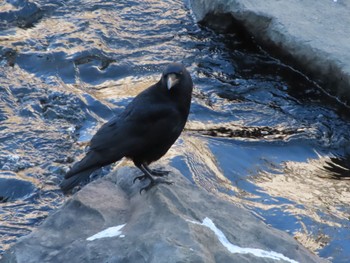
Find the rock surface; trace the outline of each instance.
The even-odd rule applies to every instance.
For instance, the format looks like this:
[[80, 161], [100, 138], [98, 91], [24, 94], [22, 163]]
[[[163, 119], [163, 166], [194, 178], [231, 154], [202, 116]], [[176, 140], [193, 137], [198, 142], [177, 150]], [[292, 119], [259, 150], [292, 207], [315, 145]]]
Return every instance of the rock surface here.
[[287, 234], [267, 226], [248, 212], [216, 197], [196, 187], [176, 171], [172, 171], [168, 177], [173, 181], [173, 185], [159, 185], [145, 193], [139, 194], [140, 187], [147, 182], [143, 182], [132, 184], [132, 179], [141, 173], [135, 168], [123, 167], [103, 178], [89, 184], [67, 201], [60, 209], [49, 216], [35, 231], [23, 238], [6, 253], [0, 262], [21, 262], [25, 263], [38, 262], [154, 262], [265, 262], [324, 262], [320, 258], [310, 253]]
[[[201, 21], [209, 14], [230, 14], [245, 27], [260, 44], [268, 48], [270, 52], [305, 73], [313, 80], [325, 87], [329, 92], [345, 101], [350, 102], [350, 30], [349, 1], [324, 0], [316, 1], [289, 0], [285, 1], [268, 0], [264, 1], [254, 0], [191, 0], [192, 8], [197, 20]], [[223, 18], [222, 23], [228, 23]]]

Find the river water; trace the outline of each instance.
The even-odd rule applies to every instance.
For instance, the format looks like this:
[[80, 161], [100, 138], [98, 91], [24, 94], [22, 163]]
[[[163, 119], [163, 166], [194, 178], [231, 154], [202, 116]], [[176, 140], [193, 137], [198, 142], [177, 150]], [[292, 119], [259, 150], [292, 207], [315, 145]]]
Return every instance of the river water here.
[[163, 67], [169, 62], [180, 61], [184, 63], [194, 79], [195, 87], [190, 117], [184, 133], [160, 163], [178, 168], [183, 174], [200, 187], [249, 210], [268, 224], [288, 232], [309, 249], [334, 262], [350, 262], [350, 206], [349, 155], [350, 127], [347, 108], [301, 74], [268, 55], [250, 40], [239, 36], [234, 31], [218, 32], [196, 24], [192, 16], [189, 3], [178, 0], [119, 1], [105, 0], [5, 0], [0, 3], [0, 232], [0, 253], [6, 250], [21, 236], [28, 234], [52, 211], [65, 201], [57, 186], [69, 166], [83, 154], [87, 142], [101, 124], [122, 110], [132, 97], [157, 80]]

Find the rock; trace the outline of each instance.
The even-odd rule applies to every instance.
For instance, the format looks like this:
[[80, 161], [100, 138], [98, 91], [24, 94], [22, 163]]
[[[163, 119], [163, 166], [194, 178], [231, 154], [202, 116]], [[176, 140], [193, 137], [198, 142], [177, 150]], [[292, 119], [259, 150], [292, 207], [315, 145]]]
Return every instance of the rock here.
[[16, 200], [24, 198], [35, 190], [35, 185], [31, 182], [18, 178], [15, 173], [10, 171], [0, 171], [0, 202], [4, 202]]
[[322, 262], [322, 260], [305, 249], [291, 237], [285, 233], [267, 226], [248, 212], [228, 202], [219, 199], [193, 185], [174, 169], [167, 178], [173, 181], [174, 185], [159, 185], [146, 192], [139, 194], [140, 187], [147, 182], [132, 183], [133, 178], [141, 173], [135, 168], [123, 167], [116, 172], [89, 184], [69, 199], [60, 209], [49, 216], [42, 225], [26, 237], [22, 237], [10, 250], [6, 252], [0, 262], [36, 263], [41, 262], [145, 262], [267, 262]]
[[346, 1], [327, 0], [313, 1], [282, 1], [268, 0], [264, 1], [254, 0], [191, 0], [191, 5], [197, 21], [202, 21], [208, 14], [215, 14], [222, 17], [222, 25], [229, 25], [227, 14], [229, 14], [252, 35], [257, 42], [287, 63], [301, 71], [328, 90], [331, 94], [335, 95], [345, 101], [350, 101], [350, 51], [349, 38], [350, 32], [348, 11], [350, 7], [350, 2]]
[[21, 28], [27, 28], [32, 27], [34, 23], [41, 19], [43, 15], [41, 9], [34, 3], [30, 1], [26, 0], [12, 0], [7, 3], [12, 5], [14, 10], [10, 10], [6, 12], [0, 12], [0, 29], [5, 28], [13, 24]]

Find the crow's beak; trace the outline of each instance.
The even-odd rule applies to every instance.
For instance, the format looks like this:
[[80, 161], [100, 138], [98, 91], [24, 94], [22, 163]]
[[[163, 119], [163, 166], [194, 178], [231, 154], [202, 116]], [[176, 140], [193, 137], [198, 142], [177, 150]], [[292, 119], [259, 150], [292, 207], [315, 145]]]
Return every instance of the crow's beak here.
[[167, 87], [169, 91], [173, 86], [177, 84], [179, 80], [175, 74], [169, 74], [167, 78]]

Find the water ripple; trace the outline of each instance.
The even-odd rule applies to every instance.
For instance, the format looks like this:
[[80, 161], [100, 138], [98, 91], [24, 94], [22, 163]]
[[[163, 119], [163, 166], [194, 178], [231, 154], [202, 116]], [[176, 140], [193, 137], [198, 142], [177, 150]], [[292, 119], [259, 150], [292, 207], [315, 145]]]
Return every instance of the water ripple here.
[[170, 61], [182, 61], [191, 72], [195, 85], [191, 114], [185, 132], [163, 160], [171, 163], [193, 182], [223, 198], [250, 209], [253, 213], [271, 225], [289, 232], [307, 247], [325, 257], [332, 257], [337, 263], [349, 257], [349, 198], [348, 180], [341, 180], [349, 177], [350, 136], [348, 108], [328, 96], [318, 87], [301, 74], [263, 52], [247, 38], [237, 38], [237, 32], [229, 31], [216, 34], [202, 25], [195, 24], [187, 8], [181, 0], [152, 1], [120, 1], [100, 0], [88, 1], [10, 0], [0, 3], [0, 182], [0, 205], [1, 235], [0, 252], [10, 247], [18, 237], [27, 234], [47, 216], [50, 211], [60, 206], [64, 199], [57, 186], [65, 171], [84, 152], [86, 143], [102, 122], [119, 113], [132, 97], [156, 81], [162, 68]]

